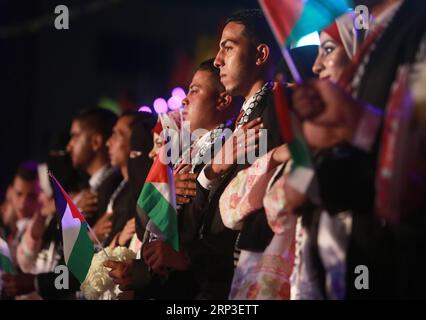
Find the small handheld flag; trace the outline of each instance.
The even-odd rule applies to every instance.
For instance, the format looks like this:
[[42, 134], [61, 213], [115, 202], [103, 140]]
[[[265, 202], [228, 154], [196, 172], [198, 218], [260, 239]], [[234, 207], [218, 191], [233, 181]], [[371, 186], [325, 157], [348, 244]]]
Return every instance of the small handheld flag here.
[[149, 218], [151, 223], [155, 226], [157, 230], [161, 232], [161, 237], [177, 251], [179, 251], [179, 243], [175, 192], [173, 174], [172, 170], [167, 164], [163, 163], [161, 156], [165, 153], [165, 149], [164, 145], [160, 151], [160, 155], [155, 160], [146, 179], [138, 200], [138, 205]]
[[275, 106], [278, 119], [281, 125], [280, 128], [282, 138], [288, 145], [293, 162], [293, 166], [288, 179], [289, 184], [296, 190], [303, 194], [307, 193], [311, 201], [315, 203], [318, 202], [316, 192], [314, 178], [314, 168], [309, 149], [305, 141], [300, 127], [298, 121], [290, 111], [287, 98], [283, 90], [282, 86], [279, 84], [273, 89]]
[[83, 283], [89, 270], [94, 253], [94, 245], [88, 234], [88, 223], [79, 211], [69, 196], [64, 190], [52, 173], [49, 172], [50, 179], [52, 183], [54, 192], [56, 208], [62, 228], [64, 254], [65, 262], [72, 274], [78, 279], [80, 283]]
[[0, 270], [4, 272], [12, 274], [16, 274], [16, 270], [14, 265], [12, 261], [11, 255], [7, 242], [1, 238], [0, 239]]

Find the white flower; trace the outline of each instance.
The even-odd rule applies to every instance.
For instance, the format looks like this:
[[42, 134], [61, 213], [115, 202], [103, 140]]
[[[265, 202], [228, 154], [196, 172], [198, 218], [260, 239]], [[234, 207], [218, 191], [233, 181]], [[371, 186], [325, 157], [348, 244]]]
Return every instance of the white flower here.
[[134, 252], [125, 247], [114, 247], [116, 248], [107, 247], [105, 250], [108, 256], [108, 258], [103, 250], [95, 254], [93, 257], [90, 268], [85, 280], [80, 288], [87, 300], [97, 300], [106, 297], [113, 299], [117, 297], [117, 295], [120, 291], [109, 276], [108, 274], [110, 269], [103, 266], [103, 263], [107, 260], [123, 261], [128, 260], [135, 259], [136, 256]]

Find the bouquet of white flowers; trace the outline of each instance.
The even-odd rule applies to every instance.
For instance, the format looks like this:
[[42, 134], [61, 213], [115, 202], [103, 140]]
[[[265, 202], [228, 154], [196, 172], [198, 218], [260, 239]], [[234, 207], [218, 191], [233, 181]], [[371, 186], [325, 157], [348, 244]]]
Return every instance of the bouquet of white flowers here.
[[114, 248], [108, 247], [104, 249], [108, 256], [108, 258], [103, 250], [102, 250], [94, 255], [91, 264], [90, 268], [85, 280], [82, 284], [80, 288], [86, 299], [90, 300], [111, 299], [115, 299], [120, 292], [117, 285], [114, 284], [113, 281], [108, 274], [110, 270], [102, 265], [107, 260], [123, 261], [133, 259], [136, 257], [134, 252], [125, 247], [116, 247]]

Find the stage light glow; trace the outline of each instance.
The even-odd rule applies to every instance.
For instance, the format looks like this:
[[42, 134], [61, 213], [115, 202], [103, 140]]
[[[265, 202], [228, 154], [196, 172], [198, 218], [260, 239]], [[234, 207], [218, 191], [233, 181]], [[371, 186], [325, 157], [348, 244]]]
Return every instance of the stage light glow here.
[[184, 90], [180, 87], [177, 87], [172, 90], [171, 95], [174, 96], [179, 97], [182, 101], [186, 96], [186, 94]]
[[154, 108], [154, 109], [158, 114], [162, 113], [166, 113], [168, 110], [168, 106], [166, 100], [163, 98], [159, 98], [155, 99], [153, 104]]
[[176, 96], [172, 96], [172, 97], [168, 99], [167, 103], [170, 110], [175, 110], [180, 108], [182, 104], [182, 99], [180, 97]]
[[152, 113], [152, 111], [150, 107], [146, 106], [141, 106], [140, 108], [139, 106], [138, 112], [143, 112]]
[[318, 32], [314, 32], [303, 37], [298, 41], [297, 42], [295, 47], [300, 47], [310, 45], [319, 45], [320, 43]]

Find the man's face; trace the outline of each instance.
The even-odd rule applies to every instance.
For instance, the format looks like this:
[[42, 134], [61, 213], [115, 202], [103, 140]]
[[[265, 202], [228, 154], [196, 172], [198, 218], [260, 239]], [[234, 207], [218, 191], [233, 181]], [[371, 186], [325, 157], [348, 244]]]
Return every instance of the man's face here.
[[132, 118], [128, 116], [124, 116], [119, 119], [113, 129], [112, 136], [108, 139], [107, 144], [108, 149], [111, 162], [112, 165], [118, 167], [123, 167], [127, 165], [130, 153], [130, 145], [131, 129], [130, 127]]
[[16, 219], [16, 216], [13, 205], [14, 189], [12, 185], [9, 185], [7, 189], [6, 194], [5, 200], [2, 205], [1, 208], [1, 218], [4, 226], [8, 226], [8, 227], [12, 226], [12, 225]]
[[220, 69], [221, 81], [228, 93], [233, 96], [246, 96], [253, 85], [254, 73], [254, 69], [256, 66], [256, 51], [254, 47], [250, 42], [248, 37], [244, 33], [245, 26], [241, 24], [233, 22], [229, 22], [224, 28], [220, 42], [220, 49], [216, 56], [214, 64]]
[[203, 129], [210, 130], [209, 123], [215, 118], [217, 110], [216, 107], [219, 101], [219, 91], [211, 72], [204, 70], [198, 70], [194, 75], [187, 95], [183, 100], [184, 110], [183, 115], [185, 121], [189, 121], [191, 132], [198, 129]]
[[88, 131], [89, 130], [84, 130], [79, 121], [73, 121], [70, 132], [70, 138], [69, 142], [67, 146], [67, 150], [70, 154], [72, 162], [74, 168], [81, 169], [85, 170], [89, 164], [94, 155], [94, 152], [91, 147], [91, 136]]
[[40, 208], [39, 196], [40, 192], [40, 188], [38, 179], [31, 181], [27, 181], [18, 176], [16, 176], [13, 183], [13, 190], [12, 201], [13, 207], [16, 213], [18, 220], [24, 218], [31, 218], [35, 211]]

